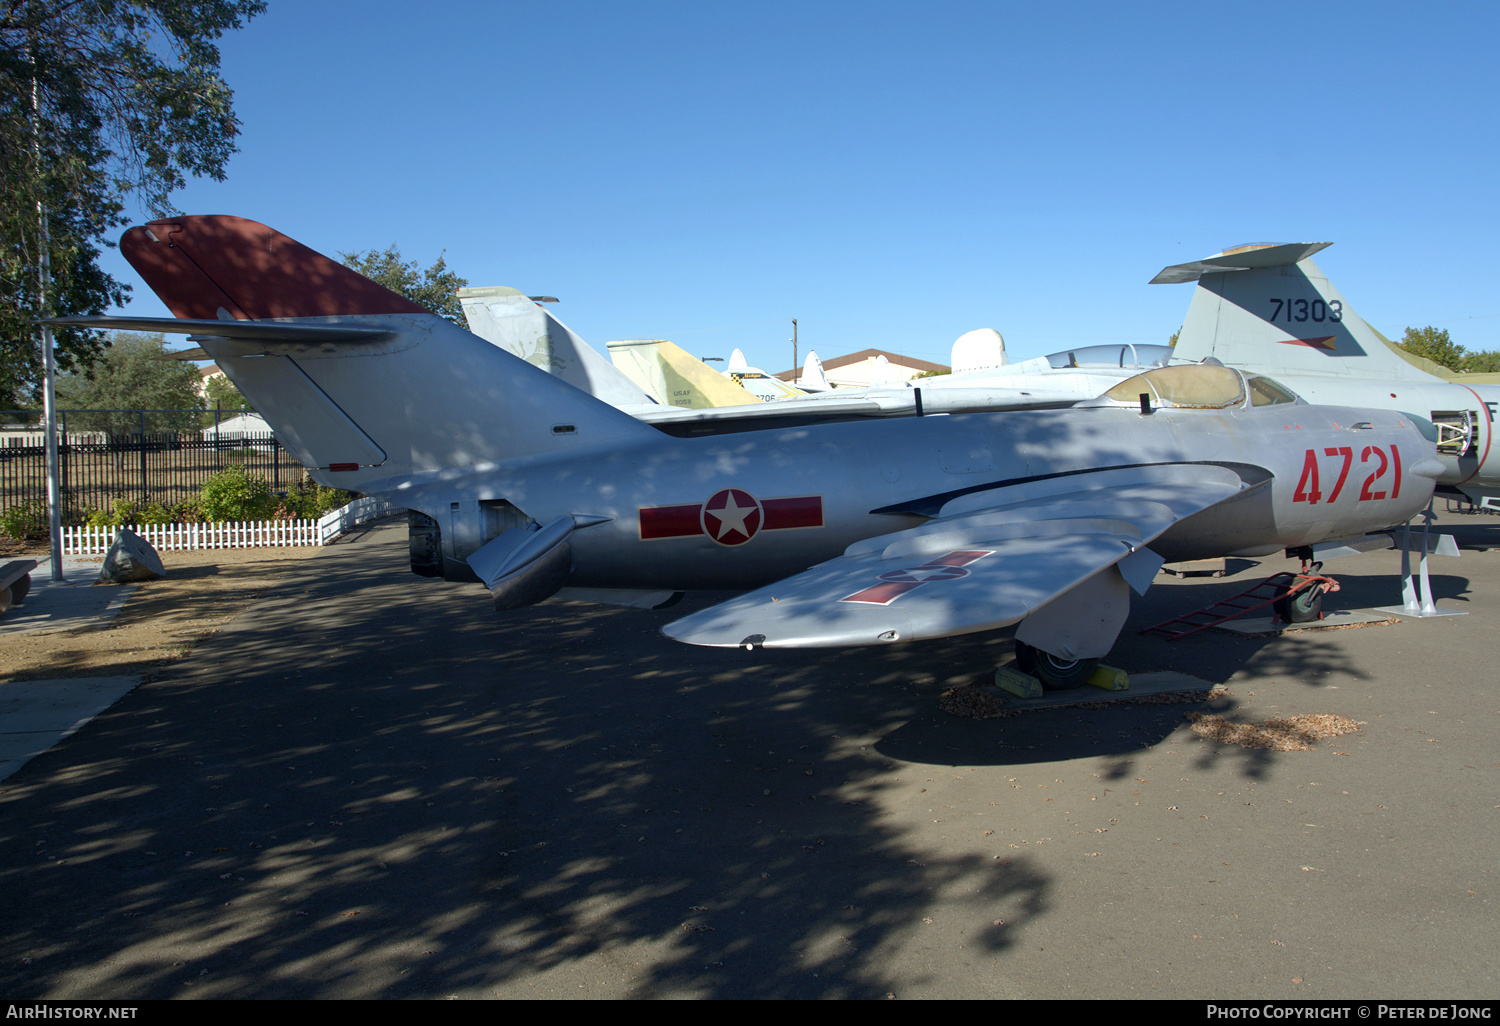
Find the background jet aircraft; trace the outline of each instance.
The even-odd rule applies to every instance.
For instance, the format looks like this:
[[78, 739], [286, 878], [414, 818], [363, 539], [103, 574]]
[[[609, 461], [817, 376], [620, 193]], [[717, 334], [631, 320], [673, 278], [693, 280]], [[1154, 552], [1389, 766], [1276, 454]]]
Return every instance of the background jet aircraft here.
[[1274, 377], [1311, 402], [1397, 410], [1409, 417], [1435, 445], [1444, 470], [1437, 482], [1444, 491], [1460, 491], [1477, 502], [1500, 498], [1500, 457], [1491, 462], [1500, 385], [1449, 381], [1421, 367], [1429, 362], [1405, 353], [1363, 321], [1310, 258], [1331, 244], [1326, 242], [1239, 247], [1199, 261], [1166, 267], [1152, 284], [1198, 282], [1176, 348], [1176, 360], [1196, 362], [1212, 356], [1223, 364]]
[[1069, 406], [1094, 396], [1142, 370], [1165, 365], [1172, 349], [1165, 346], [1105, 345], [1065, 351], [1017, 363], [1006, 363], [1002, 338], [993, 328], [967, 332], [953, 344], [954, 365], [972, 367], [966, 372], [858, 388], [833, 389], [815, 352], [810, 352], [795, 388], [748, 365], [740, 349], [733, 350], [728, 370], [721, 374], [668, 341], [648, 340], [609, 343], [609, 356], [617, 372], [611, 373], [603, 356], [548, 311], [517, 290], [504, 287], [482, 287], [459, 290], [471, 332], [644, 421], [682, 434], [702, 434], [824, 420]]
[[646, 419], [672, 415], [661, 407], [696, 409], [755, 403], [758, 398], [668, 341], [638, 340], [610, 343], [608, 360], [574, 333], [549, 310], [517, 290], [498, 286], [459, 289], [458, 295], [471, 331], [484, 339], [612, 405]]
[[671, 437], [254, 221], [205, 215], [161, 220], [125, 232], [120, 250], [177, 318], [67, 318], [59, 323], [192, 333], [318, 481], [392, 499], [412, 510], [412, 567], [419, 574], [482, 582], [502, 610], [587, 588], [590, 597], [647, 605], [688, 589], [756, 589], [666, 626], [667, 635], [696, 644], [759, 647], [882, 644], [1015, 626], [1021, 666], [1055, 687], [1080, 683], [1112, 645], [1129, 609], [1129, 589], [1145, 590], [1163, 560], [1266, 553], [1385, 528], [1409, 518], [1428, 502], [1440, 466], [1411, 422], [1394, 412], [1308, 407], [1273, 382], [1216, 366], [1161, 368], [1132, 379], [1077, 409], [823, 423], [695, 438]]
[[983, 388], [1008, 391], [1013, 395], [1016, 406], [1069, 405], [1098, 395], [1131, 376], [1156, 367], [1166, 366], [1173, 354], [1170, 346], [1111, 344], [1071, 349], [1015, 363], [911, 381], [906, 385], [928, 389], [966, 389]]
[[670, 341], [648, 339], [614, 341], [607, 344], [612, 363], [664, 404], [682, 408], [699, 409], [749, 405], [761, 400], [737, 382], [718, 372]]
[[[810, 354], [805, 374], [816, 386], [811, 390], [796, 389], [750, 366], [737, 348], [731, 356], [730, 371], [721, 374], [668, 341], [652, 340], [610, 343], [608, 359], [574, 333], [551, 312], [515, 289], [495, 286], [464, 289], [459, 294], [472, 333], [645, 422], [679, 435], [692, 436], [825, 421], [877, 417], [907, 417], [928, 413], [994, 411], [1037, 406], [1064, 406], [1090, 397], [1136, 371], [1104, 373], [1092, 366], [1052, 379], [1040, 379], [1031, 370], [1045, 366], [1048, 358], [1016, 365], [1002, 385], [992, 385], [980, 374], [972, 380], [925, 379], [863, 389], [830, 389], [814, 354]], [[759, 386], [775, 384], [775, 392], [753, 393], [743, 386]], [[919, 393], [926, 382], [935, 382], [941, 392]], [[1071, 354], [1062, 354], [1062, 366], [1078, 367]], [[1118, 368], [1120, 347], [1113, 347], [1113, 366]]]
[[805, 397], [807, 391], [767, 373], [759, 368], [750, 366], [742, 350], [734, 348], [724, 374], [741, 385], [761, 400], [767, 402]]
[[832, 391], [834, 387], [828, 380], [820, 359], [815, 350], [810, 350], [804, 361], [803, 369], [796, 382], [797, 387], [809, 394]]

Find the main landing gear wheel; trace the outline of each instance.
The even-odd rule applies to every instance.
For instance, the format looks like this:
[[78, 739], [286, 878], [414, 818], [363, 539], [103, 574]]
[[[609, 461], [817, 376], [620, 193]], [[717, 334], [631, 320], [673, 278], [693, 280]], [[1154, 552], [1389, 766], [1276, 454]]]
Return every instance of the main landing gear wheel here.
[[1303, 623], [1316, 621], [1321, 618], [1324, 590], [1319, 584], [1312, 584], [1293, 594], [1284, 594], [1273, 602], [1273, 611], [1284, 621], [1290, 623]]
[[1015, 645], [1017, 667], [1023, 672], [1037, 679], [1045, 690], [1064, 690], [1079, 687], [1086, 683], [1097, 669], [1098, 659], [1067, 660], [1016, 640]]

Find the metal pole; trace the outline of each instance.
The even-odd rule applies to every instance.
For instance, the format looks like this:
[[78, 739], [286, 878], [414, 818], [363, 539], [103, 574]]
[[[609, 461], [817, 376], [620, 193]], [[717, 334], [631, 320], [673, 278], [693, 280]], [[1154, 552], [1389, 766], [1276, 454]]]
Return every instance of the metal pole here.
[[60, 483], [68, 481], [70, 448], [66, 426], [66, 411], [59, 410], [59, 433], [60, 471], [59, 477]]
[[140, 430], [139, 463], [141, 498], [142, 505], [149, 503], [147, 455], [146, 450], [146, 427], [145, 412], [143, 409], [140, 413]]
[[[63, 581], [61, 522], [60, 459], [58, 442], [55, 385], [55, 363], [53, 349], [53, 336], [50, 326], [43, 324], [42, 341], [44, 356], [44, 409], [46, 438], [47, 490], [49, 512], [50, 578], [54, 583]], [[49, 262], [44, 249], [40, 275], [44, 297], [49, 278]]]
[[[44, 371], [44, 386], [43, 393], [48, 483], [47, 488], [49, 515], [50, 577], [53, 582], [63, 581], [60, 494], [60, 465], [58, 447], [56, 412], [54, 341], [51, 325], [43, 324], [41, 334]], [[46, 318], [49, 309], [48, 296], [50, 285], [50, 235], [41, 186], [38, 89], [35, 71], [35, 54], [33, 49], [32, 97], [34, 160], [34, 169], [38, 182], [37, 208], [39, 232], [38, 289], [38, 318]]]
[[792, 318], [793, 334], [792, 341], [794, 350], [793, 371], [793, 385], [799, 381], [799, 371], [800, 369], [798, 351], [798, 323], [796, 318]]

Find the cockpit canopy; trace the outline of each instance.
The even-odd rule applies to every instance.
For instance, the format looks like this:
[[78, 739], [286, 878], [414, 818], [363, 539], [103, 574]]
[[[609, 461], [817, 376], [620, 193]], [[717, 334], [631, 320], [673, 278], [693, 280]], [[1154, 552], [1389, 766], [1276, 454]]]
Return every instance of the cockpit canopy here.
[[1139, 406], [1141, 394], [1149, 396], [1152, 407], [1202, 409], [1228, 409], [1299, 403], [1299, 397], [1279, 383], [1265, 376], [1244, 374], [1232, 368], [1209, 364], [1193, 364], [1157, 368], [1129, 378], [1109, 390], [1100, 397], [1078, 404], [1085, 407], [1106, 406]]
[[1149, 368], [1166, 366], [1173, 353], [1171, 346], [1121, 344], [1117, 345], [1100, 345], [1050, 354], [1045, 358], [1052, 369], [1114, 369]]

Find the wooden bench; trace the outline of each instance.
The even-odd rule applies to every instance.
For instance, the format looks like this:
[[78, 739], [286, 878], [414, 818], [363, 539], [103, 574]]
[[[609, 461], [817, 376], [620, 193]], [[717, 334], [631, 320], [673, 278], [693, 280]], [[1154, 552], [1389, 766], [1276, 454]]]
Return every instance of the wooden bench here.
[[23, 559], [10, 562], [0, 567], [0, 616], [11, 606], [21, 604], [30, 589], [30, 574], [38, 565], [36, 561]]

